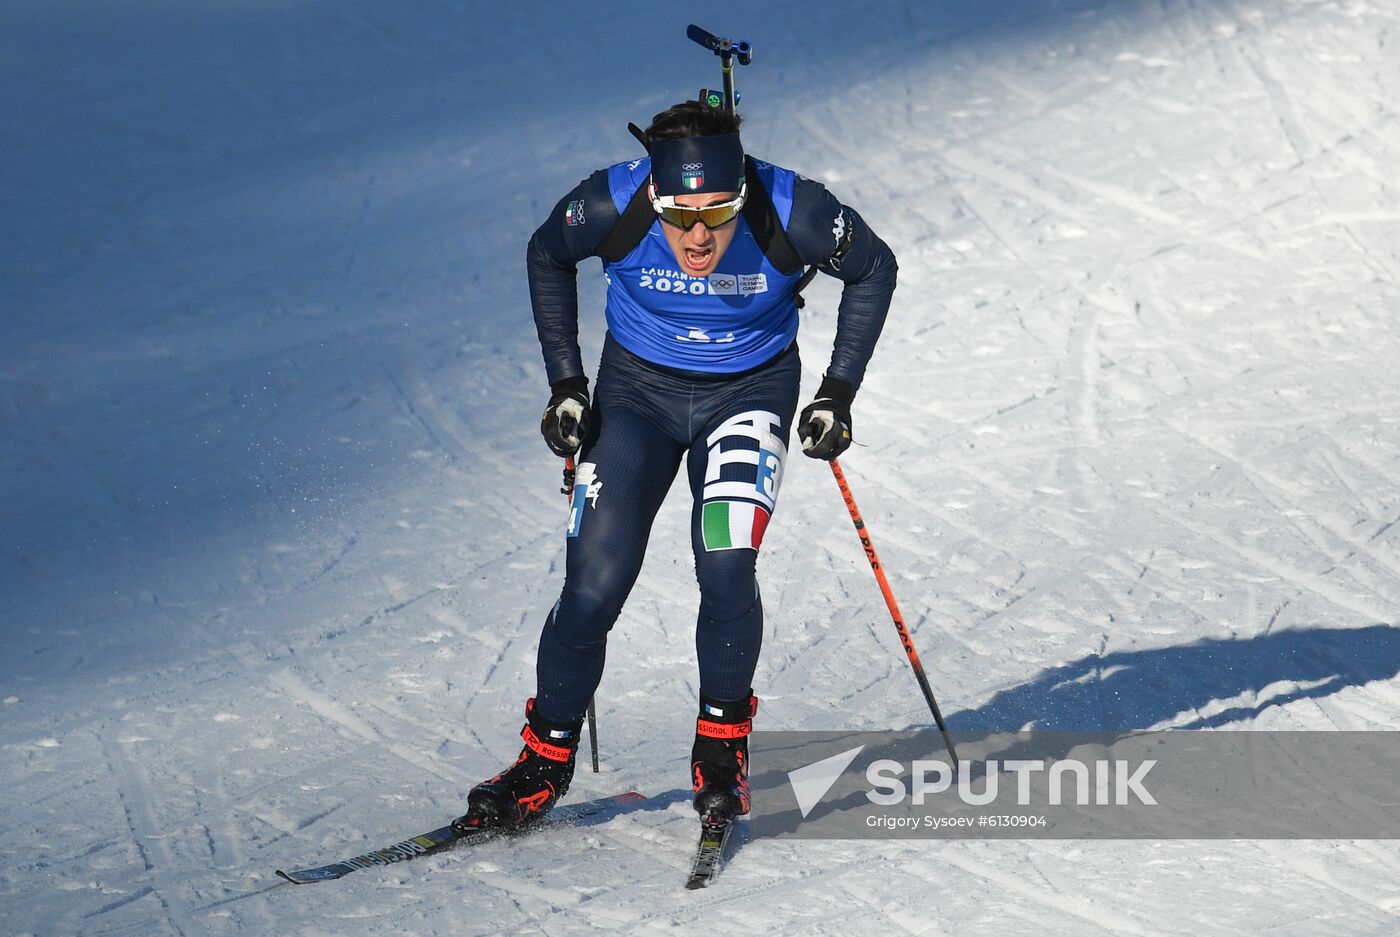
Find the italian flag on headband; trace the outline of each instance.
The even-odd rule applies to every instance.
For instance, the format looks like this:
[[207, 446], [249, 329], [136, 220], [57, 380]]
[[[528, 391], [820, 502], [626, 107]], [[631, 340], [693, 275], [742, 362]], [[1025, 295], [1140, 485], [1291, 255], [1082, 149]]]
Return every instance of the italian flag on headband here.
[[702, 515], [703, 539], [706, 551], [713, 551], [743, 548], [759, 549], [769, 518], [769, 512], [761, 506], [749, 502], [733, 501], [710, 501], [703, 504]]

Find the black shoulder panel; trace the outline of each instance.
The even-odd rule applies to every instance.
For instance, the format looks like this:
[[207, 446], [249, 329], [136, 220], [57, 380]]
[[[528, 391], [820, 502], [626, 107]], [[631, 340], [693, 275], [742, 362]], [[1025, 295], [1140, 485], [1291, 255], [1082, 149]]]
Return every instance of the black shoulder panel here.
[[618, 222], [597, 249], [597, 256], [608, 262], [618, 262], [628, 255], [644, 238], [657, 217], [650, 200], [648, 183], [637, 188]]
[[746, 171], [747, 198], [742, 211], [755, 240], [769, 261], [783, 275], [788, 276], [802, 269], [803, 263], [788, 238], [769, 195], [758, 174], [756, 166], [751, 157], [745, 157]]

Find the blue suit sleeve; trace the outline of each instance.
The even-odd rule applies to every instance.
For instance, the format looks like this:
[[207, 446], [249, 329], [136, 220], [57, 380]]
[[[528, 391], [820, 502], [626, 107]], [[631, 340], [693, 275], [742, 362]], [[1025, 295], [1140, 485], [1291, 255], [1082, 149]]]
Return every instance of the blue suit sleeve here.
[[607, 170], [599, 170], [583, 181], [560, 200], [547, 219], [535, 232], [528, 245], [526, 263], [532, 309], [549, 381], [552, 385], [561, 379], [584, 375], [578, 336], [577, 264], [594, 255], [619, 218], [609, 187]]
[[[844, 285], [838, 309], [837, 330], [831, 361], [825, 375], [845, 381], [858, 389], [883, 327], [897, 281], [897, 264], [893, 253], [854, 210], [840, 203], [822, 184], [799, 176], [795, 183], [793, 205], [787, 232], [790, 241], [805, 264], [817, 264], [823, 272], [842, 280]], [[849, 244], [841, 258], [831, 257], [843, 240]]]

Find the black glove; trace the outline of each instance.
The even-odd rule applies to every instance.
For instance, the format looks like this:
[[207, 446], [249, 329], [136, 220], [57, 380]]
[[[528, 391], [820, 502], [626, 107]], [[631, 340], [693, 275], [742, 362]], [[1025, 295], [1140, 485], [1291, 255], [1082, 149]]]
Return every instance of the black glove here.
[[831, 460], [842, 454], [851, 444], [851, 414], [850, 407], [855, 395], [855, 388], [845, 380], [825, 376], [814, 401], [802, 410], [798, 422], [798, 434], [802, 442], [804, 454], [814, 459]]
[[576, 454], [587, 434], [590, 423], [590, 401], [588, 391], [588, 380], [584, 375], [562, 379], [551, 385], [552, 395], [541, 419], [541, 431], [548, 446], [557, 456], [566, 457]]

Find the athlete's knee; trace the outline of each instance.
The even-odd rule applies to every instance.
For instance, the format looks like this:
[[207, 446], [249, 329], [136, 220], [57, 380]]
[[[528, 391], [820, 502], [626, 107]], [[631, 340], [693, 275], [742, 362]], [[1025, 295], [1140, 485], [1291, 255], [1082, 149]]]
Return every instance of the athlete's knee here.
[[591, 582], [578, 583], [571, 581], [567, 583], [555, 612], [555, 627], [558, 638], [564, 645], [577, 650], [591, 649], [605, 642], [608, 633], [619, 615], [627, 595], [629, 583]]
[[608, 631], [606, 626], [600, 627], [596, 621], [568, 613], [560, 602], [550, 613], [545, 625], [545, 635], [542, 645], [549, 644], [555, 645], [575, 654], [589, 654], [594, 653], [605, 647]]
[[762, 614], [763, 603], [759, 596], [759, 586], [750, 569], [748, 576], [734, 576], [726, 578], [712, 578], [700, 582], [700, 619], [712, 622], [727, 622], [757, 613]]
[[722, 619], [737, 618], [757, 600], [757, 582], [752, 568], [758, 553], [748, 548], [718, 552], [702, 553], [696, 557], [696, 583], [700, 585], [700, 612], [713, 608], [713, 618]]
[[713, 625], [724, 626], [751, 619], [762, 622], [762, 605], [760, 597], [755, 593], [746, 600], [733, 600], [707, 601], [702, 598], [699, 611], [699, 621], [701, 626]]

